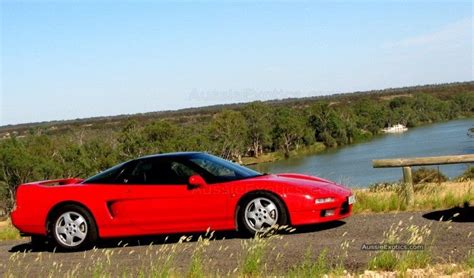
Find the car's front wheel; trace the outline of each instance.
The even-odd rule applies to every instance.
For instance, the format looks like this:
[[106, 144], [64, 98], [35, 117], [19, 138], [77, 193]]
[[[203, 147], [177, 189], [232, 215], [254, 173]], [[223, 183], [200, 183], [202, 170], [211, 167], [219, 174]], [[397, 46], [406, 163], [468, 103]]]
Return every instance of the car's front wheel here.
[[98, 236], [97, 229], [94, 219], [88, 211], [80, 206], [72, 205], [66, 205], [55, 212], [50, 219], [49, 230], [51, 238], [53, 239], [57, 246], [66, 251], [74, 251], [86, 249], [90, 247], [96, 241]]
[[241, 206], [239, 208], [238, 218], [239, 224], [239, 229], [243, 232], [249, 235], [254, 235], [259, 232], [265, 232], [274, 227], [288, 224], [288, 215], [283, 203], [279, 198], [272, 194], [267, 192], [259, 192], [250, 194], [241, 202]]

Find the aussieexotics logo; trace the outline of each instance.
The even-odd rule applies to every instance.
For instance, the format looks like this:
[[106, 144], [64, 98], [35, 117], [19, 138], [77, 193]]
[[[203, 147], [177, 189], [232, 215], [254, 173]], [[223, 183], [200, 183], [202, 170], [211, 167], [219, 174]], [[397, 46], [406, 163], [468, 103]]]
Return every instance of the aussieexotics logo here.
[[384, 243], [380, 244], [364, 244], [361, 246], [361, 250], [368, 251], [420, 251], [424, 250], [425, 246], [422, 244], [401, 244], [403, 243], [391, 244]]

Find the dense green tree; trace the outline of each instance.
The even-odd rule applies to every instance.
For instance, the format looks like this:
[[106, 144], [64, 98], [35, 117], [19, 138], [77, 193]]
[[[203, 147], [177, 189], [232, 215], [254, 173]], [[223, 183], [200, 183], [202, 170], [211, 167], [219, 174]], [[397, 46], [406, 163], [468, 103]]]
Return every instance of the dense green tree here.
[[143, 137], [142, 130], [138, 127], [138, 121], [132, 120], [127, 122], [122, 130], [118, 136], [119, 148], [120, 151], [119, 156], [123, 159], [129, 159], [146, 154], [146, 143]]
[[216, 114], [213, 118], [210, 124], [210, 133], [211, 139], [214, 143], [214, 149], [217, 154], [228, 159], [233, 159], [241, 162], [241, 157], [247, 143], [248, 128], [244, 117], [240, 112], [232, 110], [224, 110]]
[[146, 149], [148, 154], [161, 153], [171, 152], [180, 150], [182, 147], [180, 140], [180, 136], [181, 132], [178, 127], [174, 124], [168, 121], [160, 120], [161, 121], [154, 122], [144, 127], [142, 138], [147, 146]]
[[315, 138], [319, 141], [323, 142], [326, 146], [333, 147], [337, 145], [342, 145], [348, 143], [349, 139], [348, 138], [346, 129], [346, 125], [338, 112], [328, 103], [324, 102], [320, 102], [313, 105], [310, 110], [309, 123], [313, 129], [315, 133]]
[[390, 122], [389, 113], [388, 107], [382, 102], [378, 101], [368, 98], [363, 98], [358, 100], [353, 104], [353, 108], [354, 112], [357, 116], [356, 120], [356, 124], [358, 128], [371, 132], [372, 134], [376, 134], [384, 127], [388, 125], [392, 125], [397, 123]]
[[16, 187], [20, 184], [35, 180], [41, 180], [55, 178], [59, 176], [62, 172], [54, 160], [57, 153], [51, 140], [45, 136], [35, 136], [27, 138], [19, 139], [13, 138], [5, 141], [0, 144], [0, 181], [8, 188], [3, 192], [7, 194], [9, 208], [13, 203], [13, 198]]
[[273, 136], [275, 144], [285, 152], [285, 156], [290, 156], [290, 151], [294, 148], [298, 148], [298, 145], [302, 140], [305, 135], [305, 131], [306, 125], [305, 121], [300, 116], [301, 112], [285, 107], [276, 109], [274, 117], [274, 123]]
[[247, 124], [248, 130], [248, 140], [250, 144], [251, 153], [254, 157], [258, 157], [263, 151], [264, 146], [271, 143], [271, 129], [270, 108], [265, 104], [261, 102], [254, 102], [244, 107], [242, 112], [245, 118]]

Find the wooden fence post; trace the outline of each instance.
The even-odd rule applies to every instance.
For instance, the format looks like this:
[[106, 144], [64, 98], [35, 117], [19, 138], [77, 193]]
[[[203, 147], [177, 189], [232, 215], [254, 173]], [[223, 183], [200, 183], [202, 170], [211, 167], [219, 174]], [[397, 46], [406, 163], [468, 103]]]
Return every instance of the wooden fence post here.
[[[446, 156], [424, 157], [401, 158], [383, 159], [379, 159], [373, 160], [373, 168], [380, 168], [403, 167], [403, 187], [402, 192], [405, 199], [406, 205], [414, 205], [414, 192], [411, 167], [414, 166], [437, 165], [451, 164], [470, 163], [474, 163], [474, 154], [467, 154], [465, 155], [450, 155]], [[439, 178], [438, 179], [438, 183], [440, 183]], [[439, 174], [439, 167], [438, 172]]]
[[403, 180], [404, 178], [403, 188], [406, 205], [410, 206], [414, 204], [414, 192], [412, 175], [412, 171], [411, 167], [407, 166], [406, 166], [404, 167], [403, 168]]

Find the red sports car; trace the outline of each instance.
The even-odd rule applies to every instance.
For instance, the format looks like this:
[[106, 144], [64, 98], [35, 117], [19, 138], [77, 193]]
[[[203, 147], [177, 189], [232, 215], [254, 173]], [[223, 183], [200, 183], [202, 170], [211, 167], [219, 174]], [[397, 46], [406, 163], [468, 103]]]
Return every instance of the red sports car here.
[[350, 216], [354, 199], [350, 189], [320, 178], [297, 174], [262, 174], [209, 154], [192, 152], [194, 153], [176, 153], [147, 156], [123, 163], [87, 179], [66, 179], [36, 182], [19, 185], [16, 194], [16, 207], [11, 215], [13, 224], [25, 235], [30, 235], [34, 244], [49, 238], [59, 247], [66, 250], [77, 250], [89, 247], [100, 238], [118, 237], [204, 231], [208, 229], [217, 230], [236, 230], [249, 234], [254, 234], [276, 225], [290, 225], [294, 226], [338, 220]]

